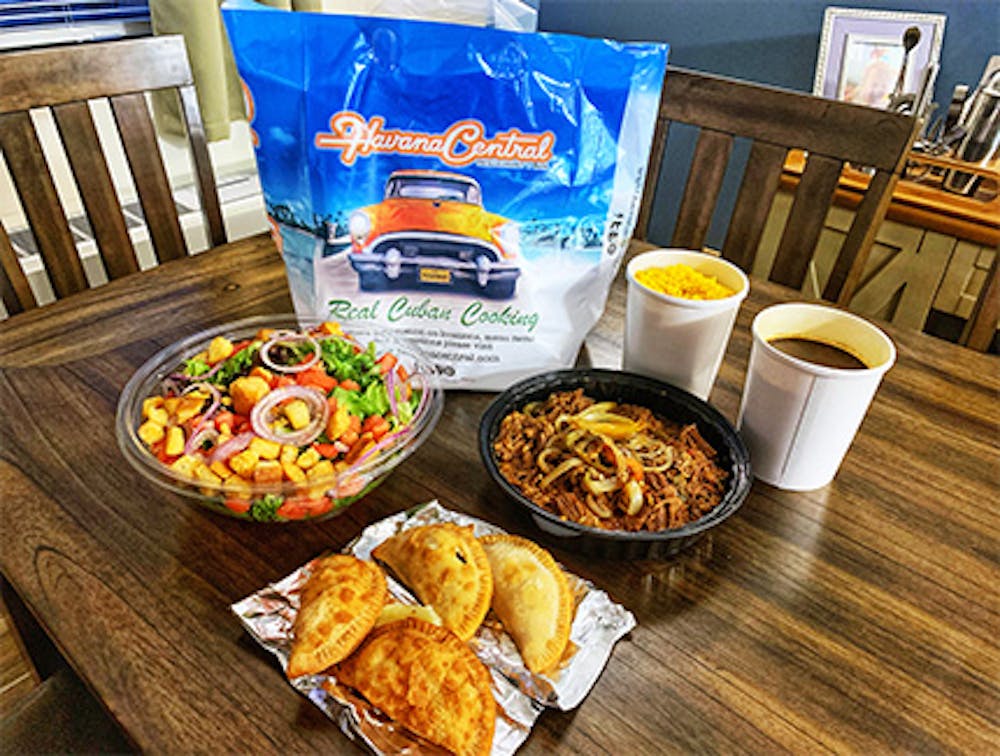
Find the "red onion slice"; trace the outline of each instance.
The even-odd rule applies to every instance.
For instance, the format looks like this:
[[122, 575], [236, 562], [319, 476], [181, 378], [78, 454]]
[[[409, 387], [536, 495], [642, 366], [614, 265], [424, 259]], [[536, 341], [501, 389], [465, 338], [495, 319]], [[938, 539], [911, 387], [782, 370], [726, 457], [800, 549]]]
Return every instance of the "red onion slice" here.
[[213, 428], [200, 425], [193, 430], [185, 444], [184, 451], [184, 455], [190, 455], [200, 448], [201, 444], [207, 439], [218, 439], [219, 433]]
[[[317, 340], [308, 334], [283, 331], [273, 335], [262, 345], [259, 352], [261, 361], [271, 370], [282, 373], [297, 373], [309, 369], [319, 361], [321, 349]], [[274, 347], [293, 341], [303, 341], [308, 343], [312, 346], [313, 352], [310, 358], [303, 362], [296, 365], [283, 365], [276, 362], [270, 357], [270, 350]]]
[[[324, 393], [317, 388], [306, 386], [292, 385], [272, 390], [254, 405], [250, 417], [251, 426], [257, 434], [263, 438], [279, 443], [297, 446], [304, 446], [315, 440], [326, 427], [329, 417], [330, 410]], [[303, 429], [286, 433], [276, 433], [268, 423], [270, 412], [286, 399], [302, 398], [310, 408], [310, 423]]]
[[245, 449], [256, 435], [251, 432], [245, 432], [233, 437], [222, 444], [218, 445], [213, 451], [209, 459], [209, 464], [221, 461], [225, 461], [235, 454]]
[[395, 394], [396, 394], [396, 389], [395, 370], [393, 369], [387, 371], [385, 383], [388, 396], [389, 406], [393, 418], [398, 417], [398, 405]]

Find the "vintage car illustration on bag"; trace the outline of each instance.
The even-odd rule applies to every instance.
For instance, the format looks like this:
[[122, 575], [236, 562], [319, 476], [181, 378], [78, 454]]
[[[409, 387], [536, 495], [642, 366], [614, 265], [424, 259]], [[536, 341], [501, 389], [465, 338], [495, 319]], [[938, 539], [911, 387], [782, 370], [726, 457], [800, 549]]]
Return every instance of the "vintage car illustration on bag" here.
[[519, 255], [519, 233], [517, 223], [483, 209], [481, 187], [477, 181], [465, 175], [443, 171], [408, 169], [395, 171], [388, 177], [383, 201], [354, 211], [347, 221], [351, 242], [350, 263], [359, 276], [359, 287], [365, 291], [405, 288], [448, 288], [453, 291], [500, 299], [513, 297], [521, 270], [517, 262]]

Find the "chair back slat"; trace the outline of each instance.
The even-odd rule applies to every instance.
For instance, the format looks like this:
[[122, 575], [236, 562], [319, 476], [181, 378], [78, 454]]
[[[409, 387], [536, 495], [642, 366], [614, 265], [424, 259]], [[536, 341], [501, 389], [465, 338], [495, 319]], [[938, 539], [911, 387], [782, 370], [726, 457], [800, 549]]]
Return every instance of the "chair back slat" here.
[[691, 249], [700, 249], [704, 246], [728, 163], [733, 141], [731, 135], [703, 129], [698, 136], [688, 176], [673, 235], [672, 246]]
[[771, 280], [796, 289], [802, 286], [835, 191], [838, 185], [843, 165], [842, 161], [818, 155], [810, 155], [795, 195], [786, 225], [779, 244], [770, 276]]
[[197, 101], [196, 91], [192, 85], [179, 87], [178, 91], [191, 145], [193, 161], [196, 170], [197, 186], [201, 205], [208, 227], [210, 241], [213, 247], [227, 242], [218, 195], [216, 191], [213, 172], [204, 129]]
[[42, 149], [28, 112], [23, 111], [0, 115], [0, 144], [25, 214], [32, 229], [37, 247], [49, 276], [53, 289], [59, 298], [87, 289], [88, 283], [75, 244], [73, 236], [66, 219]]
[[5, 84], [0, 89], [0, 113], [40, 107], [49, 107], [63, 103], [187, 85], [193, 82], [182, 36], [159, 36], [101, 44], [89, 44], [31, 51], [0, 56], [0, 80]]
[[755, 140], [752, 144], [722, 250], [723, 256], [745, 270], [750, 270], [775, 196], [779, 188], [782, 169], [788, 153], [787, 148]]
[[111, 104], [139, 197], [141, 205], [157, 259], [162, 262], [183, 257], [186, 249], [171, 189], [158, 147], [155, 131], [144, 95], [137, 93], [111, 97]]
[[1000, 249], [996, 249], [987, 278], [959, 341], [972, 349], [980, 351], [988, 351], [995, 340], [1000, 319]]
[[37, 302], [5, 231], [0, 226], [0, 292], [3, 304], [9, 314], [15, 314], [37, 307]]
[[139, 267], [120, 205], [87, 102], [72, 102], [53, 107], [53, 113], [102, 259], [109, 279], [115, 279], [138, 271]]
[[[121, 148], [142, 210], [154, 256], [159, 263], [182, 258], [189, 254], [172, 189], [147, 102], [148, 93], [159, 90], [178, 92], [196, 179], [195, 184], [208, 241], [213, 246], [225, 243], [227, 238], [208, 147], [183, 38], [179, 36], [158, 36], [0, 54], [0, 121], [4, 158], [11, 170], [27, 223], [35, 237], [54, 296], [59, 299], [89, 286], [76, 247], [66, 209], [59, 203], [57, 190], [72, 198], [71, 185], [75, 183], [107, 278], [114, 279], [140, 271], [139, 252], [145, 253], [145, 241], [135, 237], [142, 246], [134, 245], [121, 197], [130, 190], [118, 184], [119, 172], [112, 163]], [[53, 147], [51, 171], [44, 157], [31, 121], [51, 115], [56, 123], [60, 145]], [[95, 99], [109, 102], [115, 125], [103, 133], [100, 112], [91, 110]], [[13, 299], [15, 271], [11, 267], [3, 289]], [[71, 171], [61, 171], [63, 151]], [[15, 231], [7, 224], [4, 231], [16, 242]], [[20, 306], [38, 305], [33, 300]]]
[[809, 150], [810, 154], [821, 154], [882, 170], [893, 171], [897, 168], [900, 145], [904, 145], [912, 132], [914, 119], [889, 112], [737, 80], [668, 67], [660, 112], [666, 119], [739, 135], [745, 138]]
[[877, 172], [871, 178], [865, 196], [855, 211], [854, 217], [824, 288], [822, 297], [846, 306], [849, 298], [859, 285], [879, 228], [878, 220], [884, 217], [892, 198], [892, 190], [898, 180], [898, 175], [885, 172]]

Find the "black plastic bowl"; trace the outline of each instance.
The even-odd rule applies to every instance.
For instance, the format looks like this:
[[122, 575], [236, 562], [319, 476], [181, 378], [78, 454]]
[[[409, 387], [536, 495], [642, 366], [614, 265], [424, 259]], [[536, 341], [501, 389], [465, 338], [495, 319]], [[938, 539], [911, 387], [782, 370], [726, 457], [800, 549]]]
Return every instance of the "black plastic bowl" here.
[[[545, 373], [530, 377], [512, 386], [497, 396], [481, 418], [479, 433], [480, 453], [490, 475], [509, 496], [528, 510], [539, 528], [559, 540], [559, 545], [599, 557], [625, 559], [652, 559], [671, 556], [692, 545], [709, 530], [717, 526], [736, 512], [748, 495], [752, 481], [749, 454], [742, 439], [734, 428], [715, 408], [686, 391], [661, 381], [632, 373], [599, 369], [572, 369]], [[728, 473], [724, 497], [718, 506], [699, 520], [676, 529], [636, 532], [603, 530], [565, 520], [535, 504], [502, 476], [494, 459], [493, 446], [504, 417], [531, 402], [545, 400], [551, 393], [578, 389], [593, 399], [640, 405], [648, 408], [660, 418], [685, 424], [695, 423], [704, 439], [718, 452], [717, 462]]]

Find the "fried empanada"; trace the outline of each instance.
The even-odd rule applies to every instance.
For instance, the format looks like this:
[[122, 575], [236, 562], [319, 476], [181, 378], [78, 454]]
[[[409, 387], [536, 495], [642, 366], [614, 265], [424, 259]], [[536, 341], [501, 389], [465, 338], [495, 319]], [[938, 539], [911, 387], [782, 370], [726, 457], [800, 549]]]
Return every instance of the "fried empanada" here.
[[293, 640], [286, 673], [290, 679], [305, 674], [317, 674], [349, 655], [358, 646], [374, 625], [386, 601], [387, 587], [385, 575], [375, 563], [363, 561], [352, 555], [337, 554], [318, 559], [313, 565], [311, 574], [300, 593], [300, 606], [293, 625]]
[[568, 643], [573, 617], [573, 597], [565, 574], [547, 551], [528, 539], [510, 535], [488, 535], [480, 539], [488, 558], [494, 577], [493, 610], [515, 642], [528, 669], [535, 673], [542, 674], [552, 670], [560, 661]]
[[461, 756], [490, 753], [496, 717], [496, 704], [492, 695], [490, 673], [472, 651], [449, 630], [413, 617], [374, 629], [357, 651], [334, 668], [337, 681], [353, 688], [384, 713], [416, 734]]
[[478, 628], [489, 608], [493, 589], [492, 573], [483, 548], [475, 537], [471, 526], [462, 527], [452, 523], [446, 522], [411, 528], [389, 538], [373, 550], [373, 556], [388, 566], [402, 582], [413, 591], [421, 602], [432, 606], [440, 617], [444, 626], [450, 629], [463, 641], [469, 640]]
[[438, 626], [442, 624], [440, 619], [433, 607], [426, 605], [411, 605], [396, 602], [385, 604], [376, 622], [375, 627], [413, 617]]

